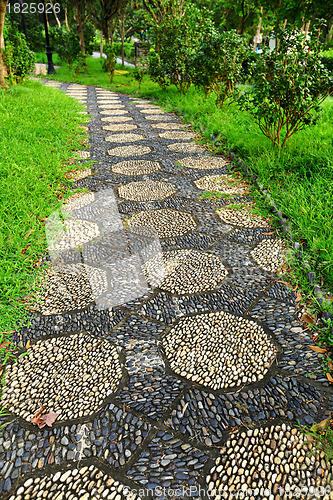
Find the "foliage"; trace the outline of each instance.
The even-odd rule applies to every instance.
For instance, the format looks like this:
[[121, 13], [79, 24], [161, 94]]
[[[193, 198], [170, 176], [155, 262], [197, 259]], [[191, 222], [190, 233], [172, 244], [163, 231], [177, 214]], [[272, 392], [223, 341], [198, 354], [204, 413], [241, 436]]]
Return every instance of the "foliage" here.
[[153, 22], [153, 37], [154, 49], [150, 55], [149, 60], [149, 70], [152, 80], [157, 82], [162, 88], [166, 88], [169, 84], [174, 84], [181, 93], [185, 94], [188, 90], [192, 82], [193, 74], [192, 58], [199, 46], [200, 42], [211, 28], [211, 22], [207, 11], [198, 9], [188, 4], [181, 17], [176, 17], [171, 14], [166, 14], [164, 18], [158, 22]]
[[[70, 68], [73, 65], [74, 61], [78, 58], [81, 51], [79, 36], [76, 29], [65, 30], [64, 28], [54, 27], [49, 29], [50, 35], [50, 42], [54, 50], [59, 56], [61, 60], [67, 63]], [[90, 24], [84, 24], [85, 49], [87, 54], [91, 54], [93, 50], [94, 30]]]
[[0, 162], [0, 324], [0, 332], [10, 331], [21, 325], [25, 315], [26, 303], [21, 299], [27, 295], [27, 290], [31, 291], [33, 282], [38, 271], [38, 258], [46, 250], [46, 241], [43, 220], [59, 206], [59, 199], [64, 196], [64, 188], [71, 183], [65, 179], [65, 170], [72, 170], [74, 166], [65, 164], [73, 150], [81, 148], [80, 139], [85, 136], [79, 124], [86, 120], [84, 116], [77, 113], [83, 107], [62, 93], [33, 81], [26, 81], [21, 85], [12, 87], [6, 92], [0, 92], [0, 147], [2, 152]]
[[216, 95], [216, 102], [221, 108], [227, 98], [233, 98], [235, 91], [235, 84], [240, 81], [242, 70], [242, 63], [245, 61], [248, 50], [244, 40], [235, 30], [220, 33], [214, 30], [204, 39], [198, 51], [193, 58], [192, 64], [194, 68], [193, 84], [202, 87], [206, 96], [212, 92]]
[[239, 102], [241, 109], [246, 109], [252, 116], [263, 134], [271, 140], [275, 146], [284, 147], [289, 139], [297, 132], [317, 122], [320, 110], [320, 105], [333, 91], [333, 77], [321, 62], [320, 51], [319, 32], [315, 33], [310, 37], [285, 29], [277, 33], [279, 43], [274, 50], [264, 49], [263, 53], [257, 61], [253, 78], [253, 87], [246, 92], [240, 97]]
[[305, 427], [302, 429], [307, 438], [307, 442], [312, 444], [317, 451], [325, 453], [325, 459], [328, 463], [333, 457], [333, 431], [331, 413], [328, 418], [318, 423], [314, 423], [311, 427]]
[[331, 72], [333, 73], [333, 49], [329, 49], [331, 50], [323, 51], [321, 52], [322, 60], [322, 62], [327, 69]]
[[80, 74], [81, 73], [86, 73], [87, 71], [87, 66], [86, 55], [81, 52], [79, 52], [73, 64], [73, 69], [76, 76]]
[[[30, 49], [35, 52], [44, 51], [46, 46], [45, 35], [43, 23], [39, 21], [38, 17], [33, 15], [25, 15], [25, 21], [26, 29], [28, 37], [28, 44]], [[21, 14], [15, 14], [12, 8], [11, 13], [7, 12], [6, 17], [18, 30], [20, 32], [24, 35], [22, 23], [22, 18]]]
[[137, 64], [134, 70], [133, 75], [136, 81], [137, 80], [139, 84], [139, 92], [143, 78], [147, 71], [146, 65], [142, 57], [140, 60]]
[[113, 81], [114, 74], [116, 67], [116, 58], [114, 49], [112, 45], [110, 44], [105, 44], [104, 49], [105, 55], [106, 53], [106, 58], [102, 58], [101, 61], [102, 67], [104, 72], [110, 74], [110, 83], [114, 82]]
[[[131, 62], [134, 58], [134, 46], [133, 42], [124, 42], [124, 51], [125, 59]], [[121, 55], [121, 42], [114, 42], [113, 44], [114, 50], [116, 55], [119, 56]]]
[[3, 56], [7, 67], [8, 75], [8, 80], [10, 84], [21, 83], [34, 68], [35, 55], [28, 47], [24, 35], [18, 31], [14, 25], [9, 25], [6, 30], [6, 47]]

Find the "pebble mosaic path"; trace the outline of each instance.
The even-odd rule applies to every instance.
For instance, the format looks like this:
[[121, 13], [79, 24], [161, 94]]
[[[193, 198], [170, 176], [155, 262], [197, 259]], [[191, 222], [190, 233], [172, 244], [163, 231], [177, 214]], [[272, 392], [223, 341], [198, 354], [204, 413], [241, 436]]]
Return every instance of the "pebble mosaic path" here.
[[[74, 187], [85, 188], [88, 192], [73, 196], [66, 208], [68, 214], [79, 214], [82, 220], [66, 221], [68, 238], [53, 248], [65, 255], [78, 240], [83, 245], [71, 264], [48, 272], [27, 326], [12, 336], [27, 354], [7, 368], [3, 399], [10, 415], [0, 417], [0, 498], [14, 500], [45, 498], [55, 500], [229, 498], [265, 499], [318, 498], [311, 493], [333, 488], [333, 465], [309, 443], [299, 427], [324, 420], [333, 409], [333, 394], [322, 371], [320, 355], [308, 348], [314, 341], [297, 319], [295, 294], [276, 273], [284, 262], [284, 244], [267, 220], [251, 212], [253, 205], [246, 183], [236, 179], [226, 158], [213, 156], [193, 142], [194, 133], [174, 115], [142, 100], [92, 87], [52, 82], [46, 83], [80, 101], [89, 115], [89, 148], [77, 156], [81, 167], [87, 162], [90, 170], [73, 172]], [[95, 243], [102, 235], [102, 208], [95, 205], [97, 195], [112, 189], [119, 219], [123, 226], [123, 233], [117, 230], [98, 248], [103, 260], [111, 247], [122, 248], [122, 234], [151, 226], [159, 238], [160, 251], [153, 259], [147, 257], [142, 271], [147, 274], [147, 288], [141, 295], [105, 309], [97, 306], [95, 288], [108, 287], [108, 272], [83, 265], [82, 254], [88, 260], [97, 250]], [[30, 421], [40, 407], [59, 415], [52, 426], [36, 426]], [[162, 261], [166, 275], [154, 274], [156, 261]], [[221, 197], [202, 197], [206, 190], [218, 192]]]

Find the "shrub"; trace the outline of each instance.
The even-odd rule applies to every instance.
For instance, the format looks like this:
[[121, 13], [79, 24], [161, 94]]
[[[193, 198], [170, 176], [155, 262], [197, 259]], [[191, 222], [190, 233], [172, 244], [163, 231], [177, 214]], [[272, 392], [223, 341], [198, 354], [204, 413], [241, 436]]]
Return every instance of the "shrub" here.
[[[59, 55], [60, 59], [68, 64], [70, 68], [81, 52], [79, 37], [77, 30], [72, 29], [68, 30], [57, 27], [52, 27], [50, 30], [50, 42], [55, 52]], [[85, 24], [84, 27], [85, 49], [87, 54], [92, 54], [95, 31], [89, 24]]]
[[325, 51], [321, 52], [322, 60], [322, 62], [327, 69], [331, 72], [333, 73], [333, 49], [332, 49]]
[[203, 41], [198, 52], [194, 55], [192, 63], [194, 70], [193, 81], [195, 85], [203, 88], [206, 96], [212, 92], [216, 95], [216, 104], [222, 107], [226, 99], [234, 97], [235, 87], [235, 83], [240, 81], [243, 69], [242, 64], [246, 58], [248, 51], [244, 39], [233, 30], [220, 33], [214, 30]]
[[110, 83], [112, 83], [116, 66], [116, 58], [113, 46], [110, 44], [105, 44], [104, 49], [105, 55], [106, 53], [106, 58], [102, 58], [101, 61], [102, 67], [104, 71], [110, 74]]
[[200, 10], [192, 5], [188, 5], [182, 17], [176, 17], [171, 14], [166, 14], [164, 18], [160, 23], [153, 22], [153, 33], [152, 37], [154, 45], [154, 50], [149, 57], [149, 72], [153, 81], [155, 81], [163, 88], [173, 83], [181, 93], [186, 93], [192, 83], [193, 71], [192, 61], [193, 55], [199, 46], [201, 40], [211, 28], [212, 24], [209, 16], [206, 10], [202, 9]]
[[87, 73], [87, 66], [86, 55], [81, 52], [79, 52], [74, 62], [72, 67], [76, 76], [80, 74], [81, 73]]
[[10, 84], [20, 83], [25, 79], [29, 72], [33, 70], [35, 58], [34, 54], [28, 47], [24, 35], [18, 31], [16, 27], [10, 24], [6, 26], [5, 39], [5, 43], [4, 60], [7, 67], [8, 75], [7, 77]]
[[320, 112], [320, 105], [333, 91], [333, 82], [332, 75], [322, 63], [320, 53], [319, 31], [313, 32], [311, 37], [285, 29], [277, 33], [278, 44], [275, 49], [263, 48], [263, 52], [257, 60], [253, 80], [253, 87], [244, 93], [238, 100], [240, 107], [250, 112], [263, 134], [271, 140], [277, 147], [284, 147], [289, 139], [298, 131], [316, 123]]
[[143, 58], [141, 57], [135, 68], [134, 72], [133, 73], [134, 78], [138, 81], [139, 85], [139, 92], [143, 78], [147, 71], [145, 62]]

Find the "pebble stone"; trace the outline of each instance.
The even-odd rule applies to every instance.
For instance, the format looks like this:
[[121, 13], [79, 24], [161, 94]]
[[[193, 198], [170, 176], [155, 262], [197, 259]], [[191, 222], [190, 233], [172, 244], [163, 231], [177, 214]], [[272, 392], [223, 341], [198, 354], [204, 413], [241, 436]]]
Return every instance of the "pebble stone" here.
[[101, 109], [114, 110], [124, 110], [125, 108], [122, 104], [118, 104], [114, 103], [110, 104], [105, 104], [99, 103], [99, 106], [97, 106]]
[[84, 179], [92, 175], [92, 170], [89, 168], [85, 169], [77, 169], [67, 172], [66, 171], [65, 177], [74, 181], [78, 181], [79, 180]]
[[252, 210], [253, 204], [248, 203], [243, 205], [239, 209], [224, 207], [216, 211], [217, 214], [222, 221], [228, 224], [234, 225], [247, 228], [267, 227], [271, 226], [270, 225], [269, 221], [265, 218], [256, 213]]
[[177, 130], [189, 127], [189, 125], [181, 123], [168, 123], [160, 122], [162, 123], [152, 124], [150, 126], [155, 129], [172, 130]]
[[245, 194], [246, 187], [245, 183], [241, 183], [228, 174], [222, 175], [215, 175], [205, 176], [195, 181], [195, 185], [200, 189], [208, 191], [223, 193], [230, 195], [234, 195], [238, 194], [241, 195]]
[[93, 465], [87, 466], [83, 466], [78, 465], [78, 468], [72, 469], [65, 472], [58, 472], [39, 477], [29, 479], [24, 482], [8, 500], [18, 500], [38, 498], [46, 498], [54, 500], [63, 500], [66, 498], [81, 500], [100, 500], [101, 498], [107, 500], [140, 500], [141, 498], [127, 486], [102, 471]]
[[[221, 451], [221, 456], [217, 458], [206, 479], [206, 484], [211, 493], [209, 497], [218, 499], [229, 498], [233, 489], [233, 496], [237, 491], [250, 492], [250, 496], [244, 498], [258, 499], [317, 498], [315, 491], [319, 492], [319, 486], [330, 486], [333, 470], [333, 464], [331, 460], [326, 464], [322, 459], [323, 453], [315, 450], [313, 446], [299, 430], [283, 423], [284, 424], [245, 430], [239, 434], [232, 434]], [[267, 489], [268, 493], [262, 493]]]
[[91, 153], [89, 152], [91, 151], [86, 151], [82, 150], [78, 152], [78, 156], [82, 159], [86, 159], [90, 158]]
[[114, 116], [119, 116], [126, 115], [128, 112], [125, 108], [123, 109], [119, 109], [113, 110], [111, 113], [111, 110], [104, 110], [98, 112], [102, 115], [108, 115], [113, 117]]
[[95, 197], [94, 193], [90, 192], [79, 192], [81, 193], [76, 193], [67, 199], [66, 200], [64, 205], [62, 206], [62, 210], [70, 213], [92, 203], [95, 199]]
[[267, 271], [272, 272], [276, 272], [281, 268], [285, 261], [285, 242], [281, 239], [270, 240], [268, 239], [264, 239], [251, 251], [251, 255], [260, 267]]
[[172, 152], [185, 153], [201, 153], [204, 151], [199, 146], [194, 143], [186, 143], [178, 142], [180, 143], [175, 143], [168, 145], [167, 146], [168, 150]]
[[104, 139], [108, 142], [120, 143], [135, 142], [143, 139], [145, 138], [141, 135], [132, 133], [126, 133], [122, 134], [113, 134], [108, 136]]
[[108, 287], [107, 274], [105, 270], [96, 268], [79, 263], [54, 266], [47, 273], [43, 280], [40, 288], [32, 304], [32, 308], [44, 315], [57, 314], [68, 311], [84, 309], [103, 293], [107, 291]]
[[162, 181], [158, 181], [149, 180], [145, 181], [141, 181], [133, 182], [119, 187], [118, 192], [119, 196], [128, 200], [139, 201], [152, 201], [157, 200], [164, 199], [170, 196], [176, 192], [176, 188], [172, 184]]
[[58, 413], [58, 421], [86, 416], [97, 410], [102, 404], [105, 398], [116, 390], [122, 377], [122, 370], [117, 350], [115, 346], [107, 341], [94, 338], [87, 334], [82, 333], [38, 341], [31, 346], [24, 357], [18, 358], [18, 362], [7, 367], [5, 378], [6, 385], [4, 389], [2, 403], [15, 414], [29, 421], [42, 404], [47, 410]]
[[97, 224], [93, 222], [76, 219], [65, 220], [59, 227], [52, 219], [47, 227], [49, 231], [48, 236], [48, 249], [53, 252], [71, 249], [88, 242], [94, 238], [98, 237], [100, 234], [99, 228]]
[[194, 138], [194, 133], [182, 131], [169, 131], [158, 134], [160, 138], [172, 140], [190, 140]]
[[111, 115], [103, 117], [101, 119], [102, 122], [106, 122], [121, 123], [133, 121], [133, 118], [129, 116], [116, 116]]
[[184, 167], [199, 170], [206, 170], [223, 168], [228, 162], [223, 158], [210, 156], [203, 156], [200, 158], [190, 156], [179, 160], [179, 161]]
[[144, 108], [139, 109], [140, 112], [149, 115], [158, 115], [166, 113], [164, 111], [159, 109], [159, 108], [146, 107]]
[[126, 161], [120, 162], [112, 166], [111, 168], [114, 173], [122, 174], [130, 176], [139, 175], [149, 174], [157, 171], [161, 169], [161, 165], [159, 162], [155, 162], [146, 160], [134, 160], [130, 161]]
[[127, 124], [116, 123], [114, 124], [102, 126], [102, 129], [107, 131], [116, 132], [120, 131], [118, 132], [130, 131], [138, 128], [137, 125], [133, 124]]
[[128, 219], [129, 226], [143, 226], [150, 227], [156, 230], [160, 238], [165, 238], [182, 235], [196, 228], [196, 222], [190, 214], [170, 209], [162, 209], [160, 210], [153, 210], [140, 212], [133, 215], [131, 219]]
[[216, 288], [220, 282], [222, 282], [228, 273], [218, 257], [200, 251], [183, 249], [165, 252], [148, 261], [144, 266], [145, 272], [152, 287], [158, 287], [163, 290], [175, 294], [183, 295], [202, 292]]
[[151, 148], [147, 146], [124, 146], [120, 147], [117, 147], [107, 151], [110, 156], [126, 157], [135, 156], [142, 156], [147, 154], [151, 152]]
[[277, 350], [270, 338], [262, 328], [256, 322], [221, 311], [216, 313], [203, 314], [180, 319], [176, 325], [163, 337], [162, 344], [171, 369], [179, 375], [201, 385], [207, 386], [214, 390], [236, 387], [256, 382], [262, 379], [276, 358]]

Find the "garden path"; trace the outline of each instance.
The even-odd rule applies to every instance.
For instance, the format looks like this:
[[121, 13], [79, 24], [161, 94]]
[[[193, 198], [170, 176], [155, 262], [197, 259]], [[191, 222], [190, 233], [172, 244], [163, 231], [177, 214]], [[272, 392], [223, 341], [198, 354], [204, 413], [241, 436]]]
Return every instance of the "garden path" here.
[[[212, 155], [193, 142], [193, 132], [175, 116], [146, 101], [96, 88], [49, 82], [86, 105], [89, 116], [89, 149], [81, 155], [81, 162], [96, 162], [74, 176], [74, 186], [88, 189], [82, 194], [73, 196], [60, 213], [53, 214], [46, 225], [52, 269], [45, 280], [30, 326], [15, 334], [15, 339], [27, 348], [27, 354], [7, 368], [3, 400], [11, 414], [1, 420], [5, 425], [0, 438], [0, 497], [18, 500], [38, 498], [59, 499], [188, 498], [234, 498], [232, 490], [237, 490], [240, 498], [287, 498], [283, 491], [302, 487], [331, 486], [333, 469], [318, 452], [311, 454], [311, 445], [297, 427], [322, 421], [333, 408], [332, 392], [320, 368], [320, 356], [307, 347], [314, 342], [296, 318], [297, 298], [276, 273], [284, 261], [284, 244], [268, 220], [256, 214], [247, 184], [234, 173], [228, 159]], [[30, 419], [42, 405], [45, 409], [36, 426]], [[58, 224], [67, 226], [67, 234], [59, 239]], [[49, 428], [54, 413], [59, 416]], [[251, 488], [247, 496], [238, 492]]]

